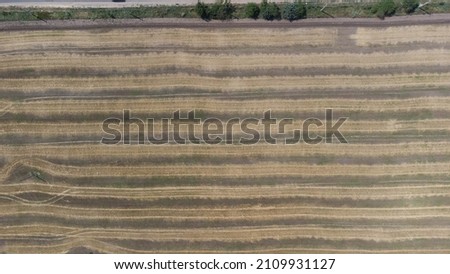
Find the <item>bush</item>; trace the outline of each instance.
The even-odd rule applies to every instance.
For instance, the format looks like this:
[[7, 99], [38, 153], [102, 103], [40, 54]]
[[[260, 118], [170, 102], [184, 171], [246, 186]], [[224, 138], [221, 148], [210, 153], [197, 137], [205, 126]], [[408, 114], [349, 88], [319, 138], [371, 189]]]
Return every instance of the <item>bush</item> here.
[[419, 5], [419, 0], [403, 0], [403, 7], [406, 13], [409, 14], [413, 13], [417, 8]]
[[235, 8], [231, 3], [229, 0], [222, 0], [224, 1], [219, 1], [213, 4], [211, 7], [209, 12], [210, 18], [219, 20], [223, 20], [232, 19]]
[[268, 3], [267, 0], [263, 0], [261, 4], [261, 12], [262, 16], [265, 20], [269, 20], [271, 21], [277, 19], [277, 20], [281, 19], [280, 9], [279, 8], [277, 4], [270, 2], [272, 3]]
[[260, 13], [260, 9], [258, 5], [255, 3], [248, 3], [245, 8], [245, 16], [248, 18], [256, 19], [258, 18]]
[[208, 8], [208, 6], [202, 2], [198, 1], [198, 2], [195, 7], [195, 10], [198, 16], [204, 20], [209, 20], [210, 18], [210, 14]]
[[381, 19], [383, 19], [387, 16], [391, 16], [395, 14], [397, 7], [397, 6], [393, 0], [381, 0], [381, 1], [375, 4], [372, 8], [371, 12]]
[[292, 21], [301, 19], [306, 17], [306, 8], [304, 4], [298, 1], [296, 1], [292, 3], [286, 3], [283, 8], [282, 17], [287, 20]]
[[39, 11], [35, 13], [34, 12], [34, 17], [40, 20], [48, 20], [52, 19], [52, 14], [50, 12], [46, 11]]
[[195, 8], [196, 13], [204, 20], [216, 19], [220, 20], [224, 20], [231, 19], [233, 16], [234, 11], [235, 13], [235, 8], [231, 3], [229, 0], [223, 0], [215, 3], [210, 7], [204, 3], [200, 1], [199, 0]]

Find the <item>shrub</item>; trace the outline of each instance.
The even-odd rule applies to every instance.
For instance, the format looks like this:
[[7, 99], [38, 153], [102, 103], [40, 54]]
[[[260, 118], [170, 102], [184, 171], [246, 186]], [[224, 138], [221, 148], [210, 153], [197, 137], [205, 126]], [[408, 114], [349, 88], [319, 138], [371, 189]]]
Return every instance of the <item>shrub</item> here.
[[373, 6], [371, 11], [378, 17], [381, 19], [383, 19], [387, 16], [391, 16], [395, 14], [397, 7], [397, 6], [393, 0], [381, 0]]
[[210, 18], [214, 19], [223, 20], [232, 19], [233, 14], [235, 10], [235, 8], [231, 3], [229, 0], [222, 0], [224, 1], [219, 1], [213, 4], [211, 7], [209, 12]]
[[279, 8], [277, 4], [270, 2], [272, 3], [268, 3], [267, 0], [263, 0], [261, 4], [261, 12], [262, 16], [265, 20], [269, 20], [271, 21], [277, 19], [281, 19], [280, 9]]
[[204, 20], [209, 20], [210, 18], [210, 14], [207, 5], [200, 1], [199, 0], [195, 7], [195, 10], [198, 16]]
[[245, 8], [245, 16], [248, 18], [256, 19], [258, 18], [260, 13], [260, 9], [258, 5], [255, 3], [248, 3]]
[[34, 12], [34, 17], [40, 20], [50, 20], [52, 17], [50, 12], [46, 11], [39, 11], [35, 13]]
[[196, 13], [204, 20], [216, 19], [220, 20], [224, 20], [231, 19], [235, 11], [235, 7], [233, 6], [229, 0], [222, 0], [215, 3], [210, 7], [204, 3], [200, 1], [199, 0], [195, 8]]
[[419, 5], [419, 0], [403, 0], [403, 7], [406, 13], [409, 14], [413, 13], [417, 8]]
[[292, 21], [304, 18], [306, 17], [306, 8], [304, 4], [298, 1], [296, 1], [292, 3], [286, 3], [283, 8], [282, 17], [287, 20]]

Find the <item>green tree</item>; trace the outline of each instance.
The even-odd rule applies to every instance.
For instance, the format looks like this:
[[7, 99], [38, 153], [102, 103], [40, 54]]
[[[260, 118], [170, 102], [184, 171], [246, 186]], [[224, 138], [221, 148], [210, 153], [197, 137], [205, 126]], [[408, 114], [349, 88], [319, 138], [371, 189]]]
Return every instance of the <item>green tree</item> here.
[[235, 8], [231, 3], [229, 0], [221, 0], [223, 1], [218, 1], [213, 4], [210, 9], [209, 14], [212, 19], [224, 20], [231, 19], [232, 19]]
[[403, 2], [402, 4], [404, 9], [407, 14], [411, 14], [412, 13], [416, 10], [419, 5], [419, 0], [403, 0]]
[[371, 10], [371, 12], [381, 19], [383, 19], [387, 16], [391, 16], [394, 15], [397, 9], [397, 7], [396, 3], [392, 0], [381, 0], [373, 6]]
[[257, 19], [258, 18], [260, 13], [260, 9], [258, 5], [255, 3], [248, 3], [245, 8], [245, 14], [247, 18]]
[[272, 2], [268, 3], [267, 0], [263, 0], [261, 4], [261, 8], [260, 8], [262, 16], [265, 20], [269, 20], [271, 21], [277, 19], [277, 20], [281, 19], [281, 15], [280, 10], [277, 4]]
[[292, 3], [286, 3], [283, 8], [282, 15], [283, 19], [285, 19], [291, 21], [298, 20], [306, 17], [306, 6], [302, 3], [298, 1], [296, 1]]
[[204, 20], [209, 20], [210, 18], [210, 14], [208, 6], [204, 3], [200, 1], [199, 0], [195, 7], [195, 10], [198, 16]]

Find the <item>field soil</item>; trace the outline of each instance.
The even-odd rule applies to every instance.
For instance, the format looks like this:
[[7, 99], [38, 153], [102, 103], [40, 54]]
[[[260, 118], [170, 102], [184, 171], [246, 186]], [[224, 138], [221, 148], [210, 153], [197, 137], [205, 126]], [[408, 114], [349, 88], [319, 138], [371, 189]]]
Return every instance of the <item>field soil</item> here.
[[[249, 21], [213, 22], [173, 19], [94, 21], [5, 22], [0, 24], [0, 253], [263, 253], [450, 253], [450, 32], [448, 15], [388, 18], [384, 21], [367, 19], [306, 20], [294, 23]], [[189, 110], [195, 110], [199, 118], [216, 117], [220, 119], [260, 117], [269, 109], [275, 118], [293, 118], [296, 123], [285, 127], [289, 135], [310, 117], [324, 119], [326, 109], [333, 109], [334, 118], [349, 117], [340, 130], [349, 143], [292, 144], [259, 142], [253, 145], [223, 144], [137, 144], [137, 127], [131, 127], [132, 144], [101, 145], [103, 120], [112, 117], [120, 118], [126, 108], [138, 119], [155, 118], [154, 130], [159, 133], [163, 125], [159, 118], [168, 118], [178, 109], [184, 117]], [[324, 127], [312, 128], [312, 134], [324, 134]], [[261, 126], [254, 129], [263, 134]]]

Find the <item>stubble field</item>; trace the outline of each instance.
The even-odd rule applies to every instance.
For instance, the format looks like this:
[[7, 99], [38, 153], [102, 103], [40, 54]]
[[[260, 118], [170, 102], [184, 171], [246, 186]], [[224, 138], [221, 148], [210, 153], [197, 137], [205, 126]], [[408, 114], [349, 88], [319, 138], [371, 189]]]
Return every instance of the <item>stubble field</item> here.
[[[285, 28], [183, 28], [119, 28], [1, 31], [0, 39], [0, 251], [7, 253], [30, 253], [103, 252], [107, 253], [210, 252], [292, 252], [333, 253], [364, 252], [385, 253], [450, 252], [450, 27], [446, 25], [426, 25], [383, 27], [358, 27], [352, 26]], [[310, 117], [324, 118], [326, 108], [333, 108], [335, 117], [350, 117], [341, 129], [349, 143], [272, 145], [261, 142], [255, 145], [194, 144], [182, 145], [102, 145], [102, 121], [109, 117], [121, 117], [124, 108], [141, 118], [167, 117], [178, 108], [183, 114], [195, 109], [202, 118], [260, 117], [269, 108], [274, 116], [302, 121]]]

